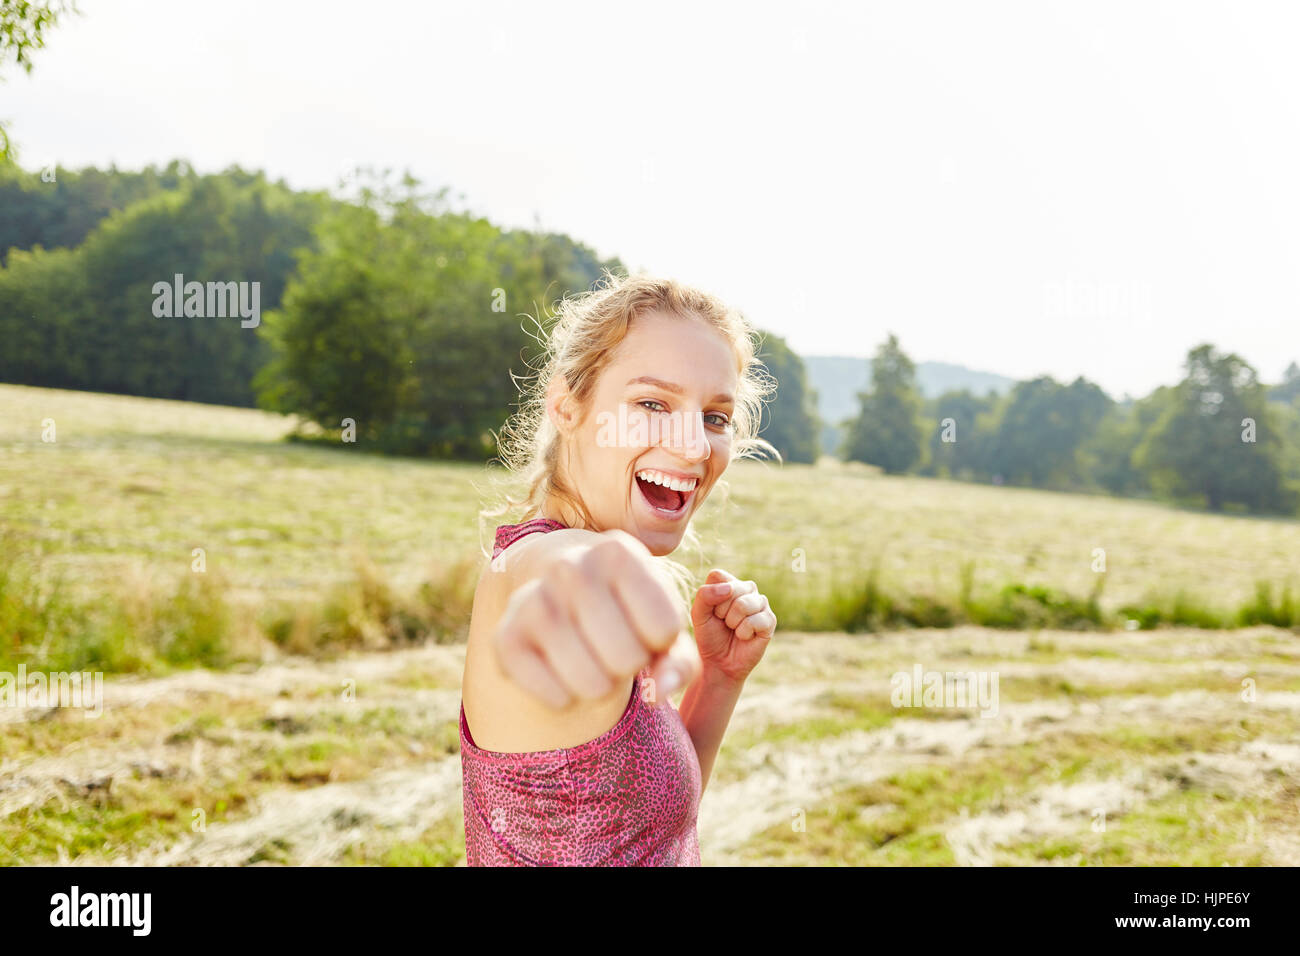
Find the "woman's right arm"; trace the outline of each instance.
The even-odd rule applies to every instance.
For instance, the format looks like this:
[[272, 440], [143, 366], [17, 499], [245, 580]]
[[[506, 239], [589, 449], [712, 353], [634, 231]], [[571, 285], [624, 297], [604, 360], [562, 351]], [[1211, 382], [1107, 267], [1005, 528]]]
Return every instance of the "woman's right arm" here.
[[[640, 541], [622, 531], [598, 532], [563, 529], [523, 539], [503, 554], [485, 574], [475, 601], [475, 623], [491, 622], [473, 629], [469, 654], [479, 660], [467, 664], [467, 685], [473, 673], [492, 700], [490, 721], [470, 716], [474, 727], [489, 725], [498, 747], [475, 730], [476, 741], [486, 749], [537, 750], [571, 746], [599, 735], [613, 724], [626, 706], [631, 677], [649, 663], [655, 694], [668, 694], [690, 683], [700, 671], [699, 657], [689, 632], [687, 613], [667, 574]], [[500, 747], [502, 738], [513, 744]]]

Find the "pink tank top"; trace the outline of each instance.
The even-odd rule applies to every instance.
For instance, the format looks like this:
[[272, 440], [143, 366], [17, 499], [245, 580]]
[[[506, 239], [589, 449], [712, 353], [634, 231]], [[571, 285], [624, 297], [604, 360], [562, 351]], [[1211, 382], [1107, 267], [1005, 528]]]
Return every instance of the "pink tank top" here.
[[[701, 792], [701, 773], [693, 744], [671, 700], [652, 705], [643, 700], [643, 684], [647, 673], [637, 674], [627, 707], [615, 726], [596, 738], [572, 748], [517, 754], [486, 751], [475, 746], [462, 705], [459, 713], [467, 864], [471, 866], [583, 865], [699, 866], [700, 860], [696, 826]], [[497, 529], [493, 558], [525, 534], [552, 531], [565, 526], [549, 519], [537, 519]]]

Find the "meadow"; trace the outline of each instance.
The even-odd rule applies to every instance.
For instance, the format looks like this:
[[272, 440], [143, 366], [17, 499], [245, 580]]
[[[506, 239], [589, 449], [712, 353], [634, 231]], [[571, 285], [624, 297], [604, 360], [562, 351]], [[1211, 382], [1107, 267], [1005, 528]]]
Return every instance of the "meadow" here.
[[[196, 652], [209, 665], [257, 654], [268, 639], [300, 652], [383, 645], [429, 636], [456, 641], [494, 522], [477, 514], [494, 493], [496, 476], [483, 466], [386, 457], [285, 439], [293, 420], [256, 410], [0, 385], [0, 520], [10, 631], [22, 635], [20, 655], [44, 648], [45, 663], [145, 671], [187, 661]], [[1300, 522], [1186, 512], [1151, 502], [898, 477], [824, 459], [816, 466], [740, 461], [696, 520], [699, 543], [674, 555], [700, 576], [715, 565], [760, 582], [787, 626], [812, 631], [969, 623], [999, 626], [1144, 627], [1162, 623], [1219, 627], [1300, 621]], [[60, 617], [80, 638], [44, 626]], [[155, 653], [167, 639], [180, 642], [171, 652]]]
[[[745, 690], [701, 810], [700, 833], [706, 864], [1300, 864], [1300, 641], [1289, 596], [1300, 579], [1300, 523], [1187, 512], [1147, 502], [896, 477], [825, 461], [814, 467], [740, 462], [698, 520], [699, 545], [678, 556], [699, 574], [716, 565], [760, 582], [782, 621], [777, 641]], [[92, 720], [66, 708], [0, 707], [0, 861], [7, 863], [325, 863], [454, 865], [463, 861], [456, 718], [468, 602], [492, 525], [476, 518], [492, 480], [483, 466], [415, 461], [285, 439], [295, 423], [260, 411], [0, 385], [0, 667], [104, 669], [104, 715]], [[941, 672], [993, 671], [1000, 679], [996, 716], [967, 707], [898, 708], [891, 700], [891, 675], [919, 664]]]

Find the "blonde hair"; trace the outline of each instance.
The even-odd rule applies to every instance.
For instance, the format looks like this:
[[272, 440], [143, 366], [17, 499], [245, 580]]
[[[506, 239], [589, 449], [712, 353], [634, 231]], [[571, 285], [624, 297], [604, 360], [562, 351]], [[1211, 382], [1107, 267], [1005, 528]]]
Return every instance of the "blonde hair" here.
[[722, 334], [733, 348], [740, 376], [732, 418], [734, 460], [766, 453], [780, 460], [778, 449], [758, 436], [763, 404], [775, 387], [775, 381], [758, 359], [759, 337], [741, 314], [713, 295], [673, 280], [640, 274], [621, 277], [607, 271], [591, 291], [562, 299], [548, 328], [535, 318], [542, 354], [529, 364], [535, 374], [519, 378], [521, 403], [499, 434], [499, 460], [507, 467], [512, 481], [523, 484], [523, 493], [506, 494], [503, 503], [480, 514], [488, 519], [522, 507], [521, 520], [535, 516], [547, 496], [556, 496], [591, 525], [591, 517], [575, 488], [571, 488], [561, 470], [561, 437], [545, 412], [547, 385], [561, 375], [580, 407], [584, 407], [617, 345], [626, 337], [631, 320], [652, 310], [704, 322]]

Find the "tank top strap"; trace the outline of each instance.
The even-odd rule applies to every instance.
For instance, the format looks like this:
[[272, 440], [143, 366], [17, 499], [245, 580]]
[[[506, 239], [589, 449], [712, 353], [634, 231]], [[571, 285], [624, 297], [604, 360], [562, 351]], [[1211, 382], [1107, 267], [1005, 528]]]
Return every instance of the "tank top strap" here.
[[526, 535], [534, 533], [543, 533], [568, 528], [562, 523], [552, 519], [538, 517], [516, 524], [510, 524], [497, 527], [492, 557], [496, 558], [513, 543]]

